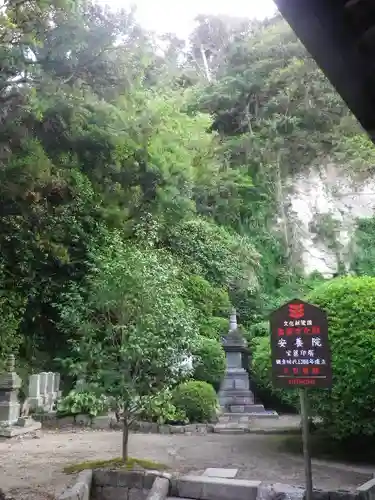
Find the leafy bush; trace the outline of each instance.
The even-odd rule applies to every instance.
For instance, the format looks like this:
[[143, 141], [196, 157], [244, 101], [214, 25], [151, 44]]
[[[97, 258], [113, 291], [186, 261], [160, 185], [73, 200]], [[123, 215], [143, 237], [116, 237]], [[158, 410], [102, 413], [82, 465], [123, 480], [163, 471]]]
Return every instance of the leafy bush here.
[[212, 317], [202, 319], [199, 330], [201, 335], [208, 338], [214, 339], [221, 342], [222, 338], [228, 333], [228, 319], [221, 317], [216, 317], [212, 316]]
[[229, 231], [202, 218], [191, 220], [184, 220], [181, 224], [171, 227], [168, 236], [168, 244], [173, 253], [177, 255], [192, 273], [199, 274], [211, 283], [220, 286], [232, 286], [240, 283], [245, 289], [255, 288], [257, 284], [256, 272], [259, 262], [259, 255], [253, 246], [249, 238]]
[[360, 219], [357, 220], [357, 226], [351, 242], [355, 250], [352, 257], [351, 268], [357, 275], [366, 276], [374, 276], [375, 272], [375, 217]]
[[205, 382], [192, 380], [181, 384], [175, 389], [173, 396], [173, 404], [179, 409], [185, 412], [190, 422], [208, 422], [213, 418], [218, 403], [215, 391], [211, 385]]
[[225, 373], [226, 365], [225, 353], [221, 345], [217, 340], [201, 337], [193, 354], [193, 378], [197, 380], [209, 383], [217, 390], [218, 390]]
[[231, 305], [227, 291], [225, 289], [213, 286], [205, 279], [202, 276], [196, 275], [186, 277], [184, 281], [185, 296], [188, 301], [190, 301], [197, 310], [200, 316], [204, 318], [208, 316], [223, 315], [227, 316], [229, 313]]
[[250, 326], [249, 331], [249, 338], [254, 339], [252, 338], [263, 337], [269, 337], [269, 322], [267, 321], [262, 321], [264, 322], [257, 323]]
[[333, 386], [332, 391], [311, 391], [311, 403], [316, 413], [323, 418], [325, 426], [333, 437], [343, 439], [362, 435], [375, 436], [375, 421], [374, 417], [375, 395], [375, 278], [367, 277], [344, 277], [326, 283], [314, 290], [308, 297], [308, 301], [322, 308], [327, 312], [329, 324], [329, 338], [332, 352]]
[[159, 424], [186, 424], [188, 420], [184, 411], [177, 408], [172, 402], [173, 394], [168, 388], [167, 390], [162, 391], [155, 397], [148, 397], [142, 398], [142, 409], [140, 413], [140, 420], [155, 422]]
[[57, 405], [57, 412], [58, 416], [74, 415], [75, 416], [81, 414], [88, 415], [92, 418], [104, 412], [108, 409], [108, 400], [103, 396], [97, 396], [94, 392], [71, 390], [69, 394], [60, 400]]

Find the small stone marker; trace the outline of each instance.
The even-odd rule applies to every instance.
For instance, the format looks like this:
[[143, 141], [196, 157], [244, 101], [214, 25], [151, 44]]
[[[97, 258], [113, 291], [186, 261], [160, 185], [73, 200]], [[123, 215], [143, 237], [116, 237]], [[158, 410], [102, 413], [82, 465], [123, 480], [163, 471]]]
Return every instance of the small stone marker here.
[[231, 479], [235, 478], [238, 472], [238, 469], [213, 468], [208, 468], [204, 471], [203, 476], [214, 477], [223, 478], [227, 478]]

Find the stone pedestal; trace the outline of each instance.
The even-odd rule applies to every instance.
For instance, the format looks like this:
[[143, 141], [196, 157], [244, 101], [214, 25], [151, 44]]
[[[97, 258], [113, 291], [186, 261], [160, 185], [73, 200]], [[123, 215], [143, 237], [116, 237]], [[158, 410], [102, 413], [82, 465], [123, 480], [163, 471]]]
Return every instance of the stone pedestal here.
[[225, 418], [232, 420], [244, 421], [245, 417], [253, 418], [256, 417], [277, 417], [277, 412], [266, 411], [263, 405], [259, 404], [254, 404], [254, 395], [250, 387], [248, 372], [243, 367], [247, 362], [249, 351], [246, 342], [238, 328], [236, 313], [234, 310], [230, 319], [230, 324], [229, 333], [223, 341], [223, 346], [226, 356], [227, 367], [224, 379], [219, 392], [219, 400]]
[[41, 424], [30, 419], [28, 421], [26, 426], [25, 418], [19, 425], [20, 413], [20, 405], [18, 401], [18, 393], [21, 386], [21, 380], [15, 371], [15, 359], [13, 355], [9, 355], [5, 372], [0, 375], [0, 436], [5, 437], [11, 437], [33, 431], [40, 428]]

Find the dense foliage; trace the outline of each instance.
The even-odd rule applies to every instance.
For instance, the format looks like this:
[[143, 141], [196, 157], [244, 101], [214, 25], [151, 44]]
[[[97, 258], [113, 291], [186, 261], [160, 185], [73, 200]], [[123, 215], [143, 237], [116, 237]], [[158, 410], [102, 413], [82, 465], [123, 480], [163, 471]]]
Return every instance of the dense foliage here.
[[[173, 370], [184, 357], [196, 352], [195, 377], [218, 386], [223, 370], [223, 356], [218, 343], [226, 332], [228, 312], [234, 306], [255, 354], [253, 368], [259, 383], [268, 388], [267, 314], [291, 297], [309, 293], [323, 278], [304, 276], [301, 258], [301, 237], [290, 202], [294, 179], [312, 166], [335, 161], [355, 166], [360, 175], [367, 175], [374, 160], [373, 150], [350, 113], [285, 22], [279, 16], [263, 22], [200, 15], [188, 43], [166, 34], [162, 42], [139, 25], [131, 12], [106, 10], [88, 0], [6, 1], [0, 13], [0, 364], [9, 352], [15, 352], [28, 370], [61, 370], [68, 391], [77, 376], [84, 376], [94, 393], [110, 386], [115, 403], [128, 410], [138, 396], [137, 412], [164, 421], [186, 418], [169, 401], [163, 414], [154, 393], [162, 389], [165, 396], [186, 374]], [[353, 254], [353, 270], [361, 275], [374, 274], [371, 247], [373, 221], [359, 223]], [[191, 386], [193, 392], [210, 390], [203, 384]], [[66, 403], [76, 405], [75, 392]]]
[[354, 273], [360, 276], [375, 276], [375, 217], [365, 219], [358, 219], [356, 229], [351, 242], [352, 246], [352, 257], [351, 268]]
[[225, 354], [221, 342], [214, 339], [201, 337], [198, 342], [197, 345], [193, 351], [193, 377], [195, 380], [204, 381], [210, 383], [215, 389], [219, 390], [221, 382], [225, 373], [226, 365]]
[[375, 436], [374, 418], [375, 392], [375, 338], [373, 333], [375, 325], [375, 299], [374, 295], [375, 279], [371, 278], [346, 277], [334, 280], [317, 288], [308, 297], [309, 301], [324, 309], [327, 313], [329, 324], [329, 336], [332, 353], [333, 381], [333, 390], [314, 393], [311, 401], [317, 414], [322, 417], [326, 428], [330, 429], [334, 436], [340, 438], [364, 435]]

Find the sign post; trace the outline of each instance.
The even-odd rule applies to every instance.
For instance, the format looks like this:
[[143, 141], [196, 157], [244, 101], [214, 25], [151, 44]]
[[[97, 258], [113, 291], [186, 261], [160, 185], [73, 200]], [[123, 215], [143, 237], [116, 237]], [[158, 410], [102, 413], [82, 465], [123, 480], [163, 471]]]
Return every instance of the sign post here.
[[303, 449], [304, 461], [305, 473], [306, 495], [306, 500], [312, 500], [313, 485], [312, 484], [312, 476], [311, 457], [309, 443], [309, 426], [308, 403], [308, 399], [306, 386], [299, 389], [300, 400], [301, 416], [302, 429]]
[[306, 488], [306, 500], [312, 500], [312, 478], [311, 459], [309, 445], [309, 427], [308, 388], [331, 388], [332, 383], [331, 356], [328, 339], [328, 324], [326, 314], [322, 309], [297, 299], [294, 299], [273, 312], [270, 318], [272, 364], [273, 383], [275, 387], [287, 389], [299, 388], [302, 427]]

